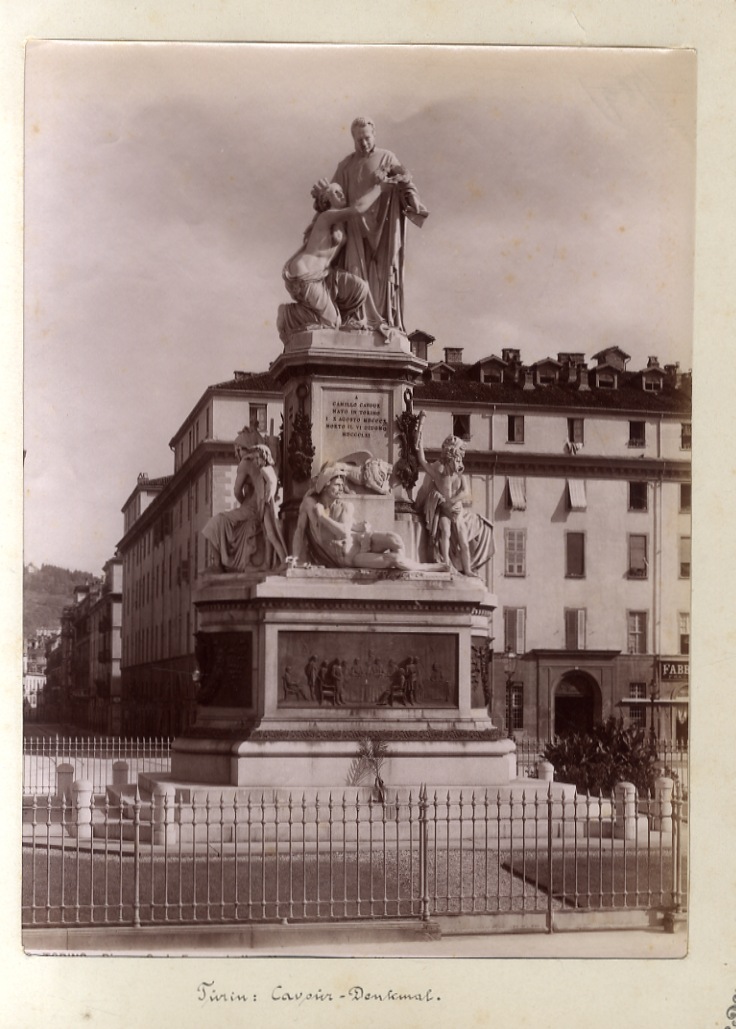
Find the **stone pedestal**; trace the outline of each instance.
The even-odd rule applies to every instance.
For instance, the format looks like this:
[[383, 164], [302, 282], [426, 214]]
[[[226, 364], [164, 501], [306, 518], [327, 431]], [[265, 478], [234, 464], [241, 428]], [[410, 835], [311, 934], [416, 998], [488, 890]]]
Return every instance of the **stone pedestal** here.
[[[487, 669], [489, 619], [496, 602], [479, 580], [445, 572], [310, 568], [290, 570], [261, 579], [244, 575], [211, 575], [204, 578], [195, 596], [205, 701], [199, 706], [194, 729], [174, 743], [172, 778], [244, 786], [346, 786], [361, 737], [374, 733], [387, 743], [384, 780], [398, 786], [438, 785], [477, 786], [507, 783], [516, 776], [514, 743], [502, 738], [490, 720]], [[310, 688], [309, 661], [329, 679], [340, 683], [337, 689]]]

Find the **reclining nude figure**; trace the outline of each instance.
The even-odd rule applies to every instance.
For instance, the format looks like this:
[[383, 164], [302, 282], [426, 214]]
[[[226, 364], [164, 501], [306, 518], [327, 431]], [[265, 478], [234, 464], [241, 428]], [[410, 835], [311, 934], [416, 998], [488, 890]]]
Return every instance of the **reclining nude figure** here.
[[287, 262], [283, 270], [284, 284], [294, 303], [279, 305], [276, 327], [283, 342], [295, 333], [315, 328], [376, 329], [387, 335], [388, 327], [383, 325], [366, 281], [354, 274], [334, 267], [332, 263], [345, 242], [347, 220], [359, 216], [380, 196], [382, 186], [378, 182], [352, 206], [348, 207], [342, 187], [336, 183], [315, 186], [315, 205], [318, 212], [305, 233], [303, 245]]
[[346, 474], [342, 465], [327, 463], [317, 476], [314, 485], [302, 500], [293, 545], [294, 558], [301, 564], [314, 563], [330, 567], [343, 567], [409, 570], [418, 566], [405, 556], [403, 541], [397, 533], [373, 531], [368, 523], [354, 521], [354, 506], [345, 498], [346, 486]]

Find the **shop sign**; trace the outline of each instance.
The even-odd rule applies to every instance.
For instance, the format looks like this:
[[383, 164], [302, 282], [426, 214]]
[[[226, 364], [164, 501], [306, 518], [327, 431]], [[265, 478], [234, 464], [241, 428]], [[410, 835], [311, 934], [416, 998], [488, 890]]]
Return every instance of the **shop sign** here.
[[661, 681], [687, 681], [689, 678], [689, 661], [674, 661], [660, 660], [660, 677]]

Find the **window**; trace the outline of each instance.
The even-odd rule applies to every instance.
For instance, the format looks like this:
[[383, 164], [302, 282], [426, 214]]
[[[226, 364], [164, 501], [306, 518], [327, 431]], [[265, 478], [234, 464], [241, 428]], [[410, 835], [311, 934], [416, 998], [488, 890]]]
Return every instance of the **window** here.
[[568, 441], [580, 445], [584, 443], [584, 418], [567, 418], [568, 430]]
[[680, 496], [679, 507], [681, 512], [691, 512], [691, 496], [692, 488], [691, 483], [680, 483]]
[[646, 423], [642, 421], [629, 421], [629, 436], [628, 447], [644, 447], [646, 444]]
[[267, 405], [263, 404], [257, 404], [251, 403], [249, 406], [249, 425], [250, 429], [255, 430], [261, 433], [266, 433], [267, 411]]
[[639, 511], [646, 512], [648, 509], [648, 482], [629, 482], [629, 496], [628, 507], [630, 511]]
[[456, 414], [452, 416], [452, 433], [459, 438], [465, 440], [469, 440], [471, 436], [470, 429], [470, 414]]
[[643, 654], [647, 653], [647, 612], [641, 611], [629, 611], [627, 617], [627, 652], [630, 654]]
[[610, 375], [599, 374], [597, 377], [597, 384], [599, 388], [612, 389], [615, 387], [615, 380], [614, 376]]
[[506, 528], [504, 532], [505, 544], [505, 576], [525, 576], [525, 555], [526, 529], [512, 529]]
[[648, 575], [648, 536], [641, 534], [631, 534], [628, 538], [628, 577], [633, 578], [646, 579]]
[[686, 612], [680, 612], [678, 616], [679, 653], [682, 655], [689, 655], [690, 628], [690, 615]]
[[[631, 726], [644, 729], [646, 726], [646, 707], [644, 703], [640, 704], [632, 703], [629, 708], [629, 721]], [[646, 689], [646, 684], [641, 682], [635, 682], [629, 684], [629, 695], [631, 699], [639, 699], [646, 701], [647, 696]]]
[[506, 722], [507, 732], [523, 730], [523, 684], [510, 682], [507, 684], [506, 701]]
[[662, 380], [658, 377], [653, 378], [644, 378], [644, 389], [647, 391], [661, 391], [662, 387]]
[[581, 578], [585, 576], [585, 534], [580, 532], [569, 532], [565, 534], [566, 540], [566, 577]]
[[690, 578], [691, 568], [691, 539], [688, 535], [679, 538], [679, 578]]
[[524, 443], [524, 415], [508, 415], [508, 442], [519, 443]]
[[488, 383], [500, 383], [502, 380], [502, 375], [500, 371], [496, 370], [485, 370], [483, 373], [483, 382]]
[[525, 653], [525, 622], [526, 608], [504, 608], [504, 651], [512, 651], [517, 654]]
[[565, 623], [565, 649], [574, 651], [585, 649], [586, 609], [565, 609], [564, 615]]
[[692, 422], [681, 423], [681, 437], [680, 448], [690, 450], [692, 447]]

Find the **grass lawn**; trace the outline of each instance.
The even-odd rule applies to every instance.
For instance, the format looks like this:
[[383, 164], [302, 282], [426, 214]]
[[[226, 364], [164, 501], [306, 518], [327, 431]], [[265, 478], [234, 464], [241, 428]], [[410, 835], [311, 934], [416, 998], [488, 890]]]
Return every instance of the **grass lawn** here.
[[[521, 861], [517, 858], [514, 871], [547, 893], [551, 890], [552, 896], [566, 907], [589, 909], [672, 907], [674, 903], [673, 884], [673, 859], [671, 851], [653, 852], [650, 856], [645, 852], [614, 850], [604, 852], [580, 850], [576, 852], [552, 852], [551, 874], [546, 859], [535, 869], [531, 864], [532, 854], [528, 855], [529, 871], [524, 875], [521, 870]], [[680, 884], [680, 904], [687, 891], [687, 861], [683, 857]]]

